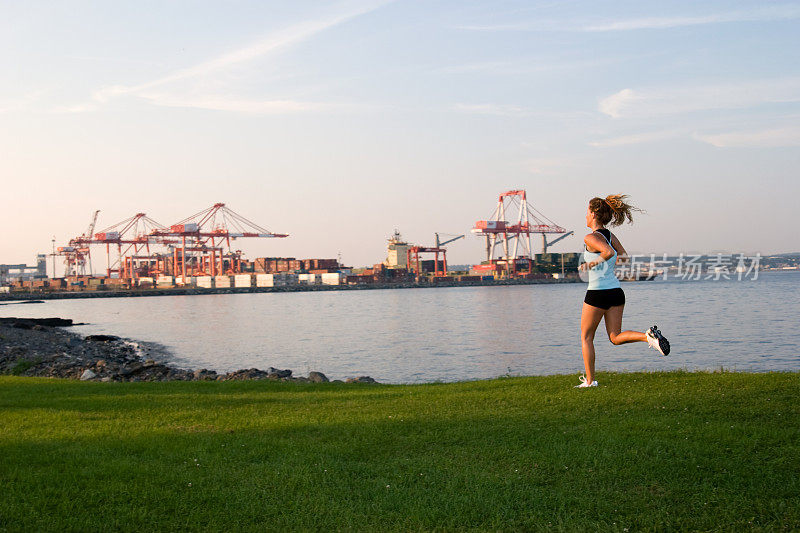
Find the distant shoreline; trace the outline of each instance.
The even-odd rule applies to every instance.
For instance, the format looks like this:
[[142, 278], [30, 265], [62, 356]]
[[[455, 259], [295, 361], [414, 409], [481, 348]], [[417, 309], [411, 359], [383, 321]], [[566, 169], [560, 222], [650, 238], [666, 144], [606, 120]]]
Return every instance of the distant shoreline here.
[[346, 291], [428, 288], [523, 285], [575, 283], [581, 283], [580, 278], [566, 278], [564, 279], [517, 279], [486, 281], [419, 283], [395, 283], [344, 285], [296, 285], [273, 287], [225, 288], [180, 288], [158, 289], [105, 290], [95, 291], [63, 291], [50, 293], [44, 292], [17, 292], [0, 294], [0, 301], [73, 299], [78, 298], [116, 298], [162, 296], [174, 296], [220, 294], [276, 293], [289, 292]]

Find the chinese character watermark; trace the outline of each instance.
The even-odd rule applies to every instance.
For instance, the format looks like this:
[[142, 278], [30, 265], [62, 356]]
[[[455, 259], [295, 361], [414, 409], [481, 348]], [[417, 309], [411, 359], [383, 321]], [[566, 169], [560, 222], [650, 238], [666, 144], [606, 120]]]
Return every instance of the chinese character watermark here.
[[677, 256], [670, 257], [666, 254], [634, 255], [629, 256], [623, 261], [618, 262], [615, 273], [619, 279], [628, 280], [654, 279], [659, 277], [665, 280], [671, 278], [690, 281], [703, 280], [738, 280], [757, 280], [761, 262], [761, 253], [751, 256], [743, 254], [724, 254], [708, 255], [686, 254], [682, 253]]

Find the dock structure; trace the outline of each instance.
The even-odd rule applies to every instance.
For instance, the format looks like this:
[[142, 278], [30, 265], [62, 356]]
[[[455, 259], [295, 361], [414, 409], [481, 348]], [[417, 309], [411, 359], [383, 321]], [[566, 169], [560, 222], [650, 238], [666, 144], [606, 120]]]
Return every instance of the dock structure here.
[[36, 262], [36, 266], [29, 266], [25, 264], [0, 264], [0, 285], [4, 285], [13, 281], [24, 281], [42, 279], [47, 279], [47, 272], [46, 268], [47, 254], [37, 254]]
[[54, 254], [64, 257], [65, 278], [86, 276], [93, 277], [91, 265], [92, 249], [100, 247], [105, 249], [106, 260], [105, 277], [116, 281], [112, 283], [136, 285], [139, 280], [169, 276], [180, 279], [181, 283], [186, 284], [189, 277], [203, 276], [234, 275], [243, 273], [243, 259], [241, 250], [233, 250], [233, 244], [239, 238], [286, 238], [289, 234], [272, 232], [254, 223], [230, 209], [223, 203], [217, 203], [208, 208], [168, 226], [159, 223], [142, 212], [95, 233], [94, 228], [99, 211], [95, 212], [88, 230], [79, 236], [70, 239], [68, 245], [59, 247]]

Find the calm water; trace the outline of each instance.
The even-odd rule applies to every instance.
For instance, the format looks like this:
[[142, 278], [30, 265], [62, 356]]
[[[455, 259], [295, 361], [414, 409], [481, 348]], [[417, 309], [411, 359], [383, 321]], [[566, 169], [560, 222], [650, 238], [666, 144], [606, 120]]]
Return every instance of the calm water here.
[[[297, 375], [315, 369], [334, 379], [367, 374], [382, 382], [419, 382], [479, 379], [506, 375], [537, 375], [583, 371], [579, 339], [579, 319], [585, 284], [523, 286], [248, 294], [105, 299], [54, 300], [41, 304], [0, 307], [2, 316], [63, 317], [90, 324], [72, 329], [85, 334], [104, 333], [160, 344], [167, 350], [165, 358], [187, 368], [206, 368], [222, 371], [253, 367], [291, 368]], [[623, 284], [627, 299], [623, 328], [644, 330], [655, 322], [671, 341], [673, 353], [665, 359], [642, 343], [614, 346], [607, 341], [602, 323], [596, 341], [598, 370], [725, 369], [759, 371], [800, 369], [800, 354], [796, 330], [800, 313], [800, 272], [761, 273], [757, 281], [660, 281]]]

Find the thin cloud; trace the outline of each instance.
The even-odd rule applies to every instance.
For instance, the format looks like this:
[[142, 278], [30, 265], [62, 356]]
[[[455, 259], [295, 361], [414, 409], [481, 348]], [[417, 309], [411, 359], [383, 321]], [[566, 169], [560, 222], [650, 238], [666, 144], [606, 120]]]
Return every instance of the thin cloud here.
[[576, 166], [576, 162], [575, 158], [532, 158], [524, 161], [524, 169], [531, 174], [540, 175], [553, 175], [567, 169], [573, 168]]
[[18, 98], [8, 100], [0, 101], [0, 114], [11, 113], [21, 111], [25, 111], [32, 107], [32, 104], [38, 101], [45, 92], [46, 91], [38, 90], [40, 91], [35, 91]]
[[520, 32], [545, 31], [567, 31], [576, 29], [562, 26], [557, 22], [553, 21], [550, 25], [544, 22], [530, 23], [496, 24], [498, 25], [460, 25], [454, 28], [467, 31], [488, 32], [503, 32], [507, 31]]
[[339, 107], [333, 104], [287, 100], [249, 100], [228, 96], [210, 95], [194, 97], [177, 96], [168, 94], [152, 93], [141, 93], [139, 96], [156, 105], [170, 107], [192, 108], [255, 114], [280, 114], [321, 110], [330, 110]]
[[551, 31], [584, 32], [604, 32], [665, 29], [692, 26], [740, 22], [753, 22], [791, 20], [800, 18], [800, 6], [791, 4], [766, 6], [748, 10], [741, 10], [703, 15], [674, 17], [648, 17], [611, 21], [602, 21], [575, 23], [558, 20], [538, 20], [534, 22], [517, 22], [505, 24], [496, 24], [460, 25], [455, 28], [462, 30], [484, 32], [528, 32]]
[[600, 112], [613, 118], [636, 118], [685, 113], [718, 109], [741, 109], [766, 104], [800, 102], [800, 78], [787, 78], [789, 79], [763, 80], [730, 84], [675, 88], [635, 89], [627, 88], [600, 100], [597, 108]]
[[596, 147], [613, 147], [631, 145], [654, 142], [676, 138], [680, 136], [682, 132], [675, 130], [663, 130], [665, 131], [646, 132], [594, 141], [587, 143], [591, 146]]
[[507, 104], [489, 103], [473, 104], [457, 103], [449, 106], [449, 110], [456, 113], [502, 117], [526, 117], [524, 118], [534, 117], [544, 119], [559, 119], [563, 124], [569, 121], [588, 119], [597, 117], [593, 112], [587, 111], [565, 111], [536, 109], [514, 104]]
[[713, 24], [737, 22], [750, 22], [784, 20], [800, 18], [800, 6], [792, 5], [780, 5], [778, 6], [766, 6], [753, 10], [737, 11], [699, 16], [673, 17], [652, 17], [626, 20], [585, 26], [582, 31], [593, 32], [626, 31], [648, 29], [662, 29], [691, 26]]
[[452, 110], [462, 113], [501, 116], [517, 116], [530, 114], [530, 111], [521, 106], [504, 104], [487, 103], [481, 104], [467, 104], [457, 103], [452, 106]]
[[442, 69], [446, 74], [466, 74], [519, 75], [543, 72], [564, 71], [597, 68], [652, 56], [653, 54], [598, 58], [579, 60], [545, 61], [535, 58], [513, 61], [502, 61], [486, 62], [449, 66]]
[[621, 115], [622, 109], [631, 105], [637, 100], [642, 100], [643, 98], [630, 89], [624, 89], [601, 100], [598, 107], [600, 112], [610, 116], [613, 118], [619, 118]]
[[89, 112], [93, 111], [98, 109], [99, 105], [95, 103], [83, 103], [85, 104], [80, 104], [64, 106], [57, 106], [51, 109], [51, 113], [62, 114], [73, 114]]
[[130, 86], [119, 85], [103, 87], [92, 94], [94, 102], [104, 103], [115, 97], [126, 96], [140, 96], [158, 105], [238, 110], [245, 112], [287, 112], [319, 109], [320, 104], [303, 103], [280, 100], [255, 101], [209, 95], [200, 97], [175, 91], [171, 94], [163, 89], [157, 92], [152, 90], [186, 81], [201, 80], [235, 66], [248, 63], [279, 52], [306, 41], [322, 32], [380, 8], [394, 0], [380, 0], [366, 3], [357, 8], [326, 18], [302, 22], [273, 33], [249, 45], [143, 83]]
[[745, 147], [761, 148], [794, 147], [800, 146], [800, 127], [786, 127], [782, 128], [749, 131], [745, 131], [711, 134], [694, 133], [693, 138], [719, 148], [740, 148]]

